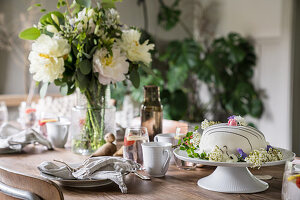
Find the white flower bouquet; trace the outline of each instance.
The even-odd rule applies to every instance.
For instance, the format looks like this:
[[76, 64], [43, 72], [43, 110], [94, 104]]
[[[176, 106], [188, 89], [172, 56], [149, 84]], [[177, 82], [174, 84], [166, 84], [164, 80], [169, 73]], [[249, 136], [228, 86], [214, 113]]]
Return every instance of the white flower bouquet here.
[[[148, 40], [140, 44], [141, 33], [135, 28], [129, 27], [120, 23], [120, 17], [115, 8], [115, 2], [118, 0], [97, 0], [97, 6], [93, 7], [91, 0], [76, 0], [70, 5], [68, 0], [58, 0], [58, 5], [67, 9], [64, 13], [56, 11], [50, 12], [42, 16], [39, 21], [37, 26], [26, 29], [19, 34], [20, 38], [28, 40], [34, 40], [29, 57], [30, 63], [30, 71], [33, 75], [33, 79], [38, 82], [42, 82], [42, 86], [40, 92], [41, 96], [45, 95], [49, 84], [52, 83], [60, 87], [60, 92], [64, 95], [72, 94], [78, 87], [87, 100], [87, 113], [85, 121], [84, 129], [88, 132], [90, 141], [87, 145], [95, 150], [104, 143], [103, 135], [104, 125], [105, 90], [109, 85], [129, 79], [135, 87], [139, 87], [140, 81], [139, 73], [140, 69], [148, 73], [152, 73], [148, 65], [152, 62], [151, 55], [149, 51], [154, 49], [154, 44], [148, 44]], [[95, 110], [101, 110], [101, 112], [95, 112]]]

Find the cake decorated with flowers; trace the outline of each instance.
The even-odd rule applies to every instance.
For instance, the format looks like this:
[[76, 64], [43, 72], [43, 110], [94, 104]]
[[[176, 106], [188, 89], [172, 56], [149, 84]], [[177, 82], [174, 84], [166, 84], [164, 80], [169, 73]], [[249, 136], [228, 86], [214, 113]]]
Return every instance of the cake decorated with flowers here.
[[251, 126], [249, 126], [241, 116], [230, 116], [228, 119], [228, 123], [223, 123], [205, 120], [201, 123], [201, 127], [204, 131], [201, 137], [197, 130], [198, 126], [194, 132], [189, 132], [181, 143], [180, 150], [186, 150], [189, 157], [204, 159], [216, 162], [246, 162], [252, 164], [253, 167], [260, 167], [263, 163], [281, 160], [283, 157], [281, 151], [273, 147], [268, 144], [263, 133], [257, 129]]

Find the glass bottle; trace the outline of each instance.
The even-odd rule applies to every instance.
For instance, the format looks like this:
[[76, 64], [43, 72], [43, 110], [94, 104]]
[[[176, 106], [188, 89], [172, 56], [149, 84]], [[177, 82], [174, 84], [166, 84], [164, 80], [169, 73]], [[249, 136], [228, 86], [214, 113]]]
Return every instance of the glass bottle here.
[[149, 86], [144, 86], [144, 100], [141, 106], [141, 126], [147, 128], [150, 142], [151, 141], [153, 141], [155, 135], [162, 133], [162, 129], [163, 123], [162, 125], [163, 115], [163, 106], [161, 105], [159, 87], [152, 85], [147, 85]]

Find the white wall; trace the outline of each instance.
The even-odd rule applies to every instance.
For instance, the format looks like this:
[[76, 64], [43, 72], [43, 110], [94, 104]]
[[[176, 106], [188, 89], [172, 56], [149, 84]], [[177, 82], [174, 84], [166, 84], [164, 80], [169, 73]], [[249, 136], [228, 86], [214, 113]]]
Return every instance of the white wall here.
[[291, 114], [290, 110], [291, 94], [290, 90], [291, 86], [291, 53], [293, 0], [287, 0], [220, 0], [220, 22], [217, 33], [220, 35], [226, 34], [230, 31], [236, 31], [244, 35], [254, 38], [258, 60], [254, 81], [256, 86], [264, 90], [266, 95], [264, 99], [265, 111], [261, 119], [256, 123], [258, 127], [265, 135], [270, 144], [276, 146], [291, 149], [291, 144], [292, 140], [291, 133]]

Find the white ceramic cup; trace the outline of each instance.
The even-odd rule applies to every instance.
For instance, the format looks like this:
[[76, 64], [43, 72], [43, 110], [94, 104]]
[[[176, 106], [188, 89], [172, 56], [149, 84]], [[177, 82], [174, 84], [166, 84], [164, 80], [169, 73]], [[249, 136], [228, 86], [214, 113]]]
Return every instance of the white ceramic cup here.
[[[154, 137], [154, 142], [165, 142], [173, 144], [171, 145], [176, 145], [175, 142], [176, 144], [175, 137], [175, 133], [161, 133], [163, 134], [159, 134]], [[170, 164], [175, 164], [174, 155], [173, 157], [173, 153], [171, 150], [171, 157]]]
[[161, 133], [163, 134], [159, 134], [154, 137], [154, 142], [163, 142], [172, 143], [170, 144], [175, 145], [175, 133]]
[[64, 148], [64, 146], [66, 143], [67, 142], [69, 129], [70, 123], [67, 119], [64, 119], [60, 118], [60, 121], [54, 122], [50, 122], [46, 123], [47, 131], [48, 138], [54, 147], [60, 148]]
[[147, 172], [150, 176], [157, 177], [164, 177], [169, 167], [169, 163], [172, 153], [171, 155], [172, 149], [172, 145], [171, 143], [159, 142], [149, 142], [147, 143], [142, 143], [142, 147], [144, 163], [144, 167]]

